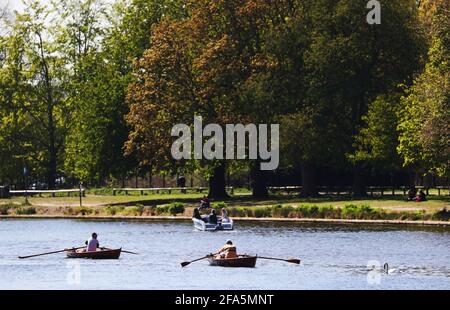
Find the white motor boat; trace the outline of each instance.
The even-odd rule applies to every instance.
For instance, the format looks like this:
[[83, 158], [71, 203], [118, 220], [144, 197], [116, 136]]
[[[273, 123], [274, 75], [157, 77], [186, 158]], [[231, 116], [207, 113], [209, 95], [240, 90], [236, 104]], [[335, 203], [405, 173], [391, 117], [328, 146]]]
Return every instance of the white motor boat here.
[[232, 219], [230, 218], [225, 222], [221, 220], [219, 220], [217, 224], [209, 223], [205, 222], [205, 221], [194, 218], [193, 217], [193, 221], [195, 229], [202, 231], [210, 231], [229, 230], [233, 230], [234, 228], [234, 224]]

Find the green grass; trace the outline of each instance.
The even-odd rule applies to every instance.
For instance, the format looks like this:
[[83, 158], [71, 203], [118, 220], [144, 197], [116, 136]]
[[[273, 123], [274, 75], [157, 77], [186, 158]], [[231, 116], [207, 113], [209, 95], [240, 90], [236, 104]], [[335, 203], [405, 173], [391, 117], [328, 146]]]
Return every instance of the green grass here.
[[[300, 217], [323, 218], [346, 218], [350, 219], [367, 218], [373, 219], [388, 218], [420, 219], [435, 216], [435, 218], [446, 218], [448, 213], [441, 211], [445, 208], [450, 208], [450, 196], [429, 196], [427, 201], [419, 203], [406, 201], [404, 195], [388, 196], [375, 198], [353, 199], [348, 196], [341, 196], [333, 195], [304, 199], [294, 195], [277, 194], [263, 199], [256, 199], [243, 190], [224, 201], [212, 201], [212, 207], [218, 210], [226, 206], [230, 209], [230, 216], [273, 217]], [[106, 190], [102, 188], [98, 194], [88, 194], [83, 199], [83, 208], [79, 208], [79, 197], [33, 197], [29, 199], [31, 207], [38, 207], [44, 209], [44, 213], [58, 212], [57, 208], [62, 208], [65, 215], [97, 215], [126, 216], [191, 214], [192, 208], [198, 206], [200, 200], [204, 194], [196, 193], [151, 194], [142, 196], [137, 193], [128, 196], [124, 195], [111, 196]], [[7, 210], [21, 206], [24, 207], [24, 197], [17, 197], [7, 200], [0, 200], [0, 214], [16, 212]]]

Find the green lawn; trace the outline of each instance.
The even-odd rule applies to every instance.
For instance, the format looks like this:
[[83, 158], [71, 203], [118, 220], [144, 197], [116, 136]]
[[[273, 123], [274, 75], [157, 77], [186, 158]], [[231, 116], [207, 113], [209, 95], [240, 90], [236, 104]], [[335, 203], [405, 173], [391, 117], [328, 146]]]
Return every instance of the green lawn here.
[[[443, 196], [439, 197], [430, 195], [428, 201], [419, 203], [405, 201], [404, 195], [389, 196], [374, 198], [356, 199], [352, 199], [348, 196], [325, 196], [317, 198], [302, 199], [295, 195], [273, 195], [265, 199], [254, 199], [247, 193], [239, 193], [226, 201], [227, 205], [232, 207], [272, 206], [277, 204], [297, 206], [305, 204], [318, 206], [329, 205], [337, 207], [342, 207], [348, 204], [364, 205], [368, 205], [374, 208], [382, 208], [387, 210], [410, 211], [424, 210], [429, 211], [434, 211], [450, 207], [450, 196]], [[89, 194], [83, 198], [83, 206], [101, 206], [116, 205], [133, 206], [141, 204], [144, 205], [162, 205], [177, 201], [185, 203], [187, 207], [196, 206], [204, 194], [150, 194], [141, 196], [136, 193], [132, 195], [120, 195], [116, 196], [108, 195], [95, 195]], [[79, 206], [79, 197], [46, 197], [33, 197], [29, 199], [30, 203], [35, 206], [57, 207], [74, 206]], [[16, 197], [9, 200], [0, 200], [0, 204], [11, 203], [20, 204], [24, 202], [24, 197]]]

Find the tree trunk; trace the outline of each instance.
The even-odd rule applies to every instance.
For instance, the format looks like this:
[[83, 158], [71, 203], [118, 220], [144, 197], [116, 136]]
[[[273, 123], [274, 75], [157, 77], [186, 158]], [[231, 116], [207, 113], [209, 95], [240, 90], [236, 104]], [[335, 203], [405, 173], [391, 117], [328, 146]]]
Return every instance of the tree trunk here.
[[254, 165], [252, 167], [251, 175], [252, 181], [251, 181], [253, 197], [258, 198], [263, 198], [268, 196], [267, 182], [268, 180], [268, 173], [269, 172], [260, 170], [260, 162], [256, 161]]
[[315, 169], [313, 165], [309, 163], [302, 163], [301, 168], [302, 187], [301, 196], [304, 197], [313, 197], [318, 195], [316, 180], [316, 173]]
[[353, 175], [353, 184], [352, 188], [353, 196], [356, 197], [363, 197], [367, 196], [366, 185], [366, 177], [364, 169], [361, 164], [356, 164], [354, 168]]
[[229, 197], [226, 191], [226, 181], [225, 179], [226, 167], [225, 163], [221, 163], [221, 165], [220, 165], [214, 169], [213, 174], [210, 178], [209, 181], [209, 198], [218, 199], [225, 198]]
[[57, 152], [56, 147], [51, 147], [49, 150], [49, 160], [47, 174], [47, 178], [48, 188], [51, 189], [55, 189], [56, 185], [57, 164]]

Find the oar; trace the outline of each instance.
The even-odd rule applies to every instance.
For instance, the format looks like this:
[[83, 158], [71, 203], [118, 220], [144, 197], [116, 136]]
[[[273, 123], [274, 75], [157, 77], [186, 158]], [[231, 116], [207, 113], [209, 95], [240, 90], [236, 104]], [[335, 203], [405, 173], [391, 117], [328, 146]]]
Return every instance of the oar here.
[[204, 257], [188, 262], [182, 262], [181, 265], [183, 267], [185, 267], [192, 263], [203, 260], [212, 256], [216, 255], [217, 253], [215, 254], [210, 254]]
[[282, 261], [295, 264], [300, 264], [300, 259], [293, 259], [295, 258], [287, 259], [274, 258], [264, 257], [258, 256], [259, 259], [273, 260]]
[[38, 254], [27, 256], [20, 256], [17, 258], [22, 259], [23, 259], [35, 257], [47, 255], [53, 254], [60, 253], [70, 250], [76, 250], [81, 249], [86, 247], [84, 246], [82, 247], [74, 248], [70, 249], [66, 249], [58, 251], [44, 253]]
[[[120, 252], [125, 253], [136, 255], [140, 255], [141, 254], [129, 251], [122, 250], [122, 251]], [[111, 249], [102, 247], [99, 249], [108, 250], [113, 250]]]
[[122, 250], [123, 253], [126, 253], [135, 255], [139, 255], [139, 253], [138, 253], [127, 251]]

